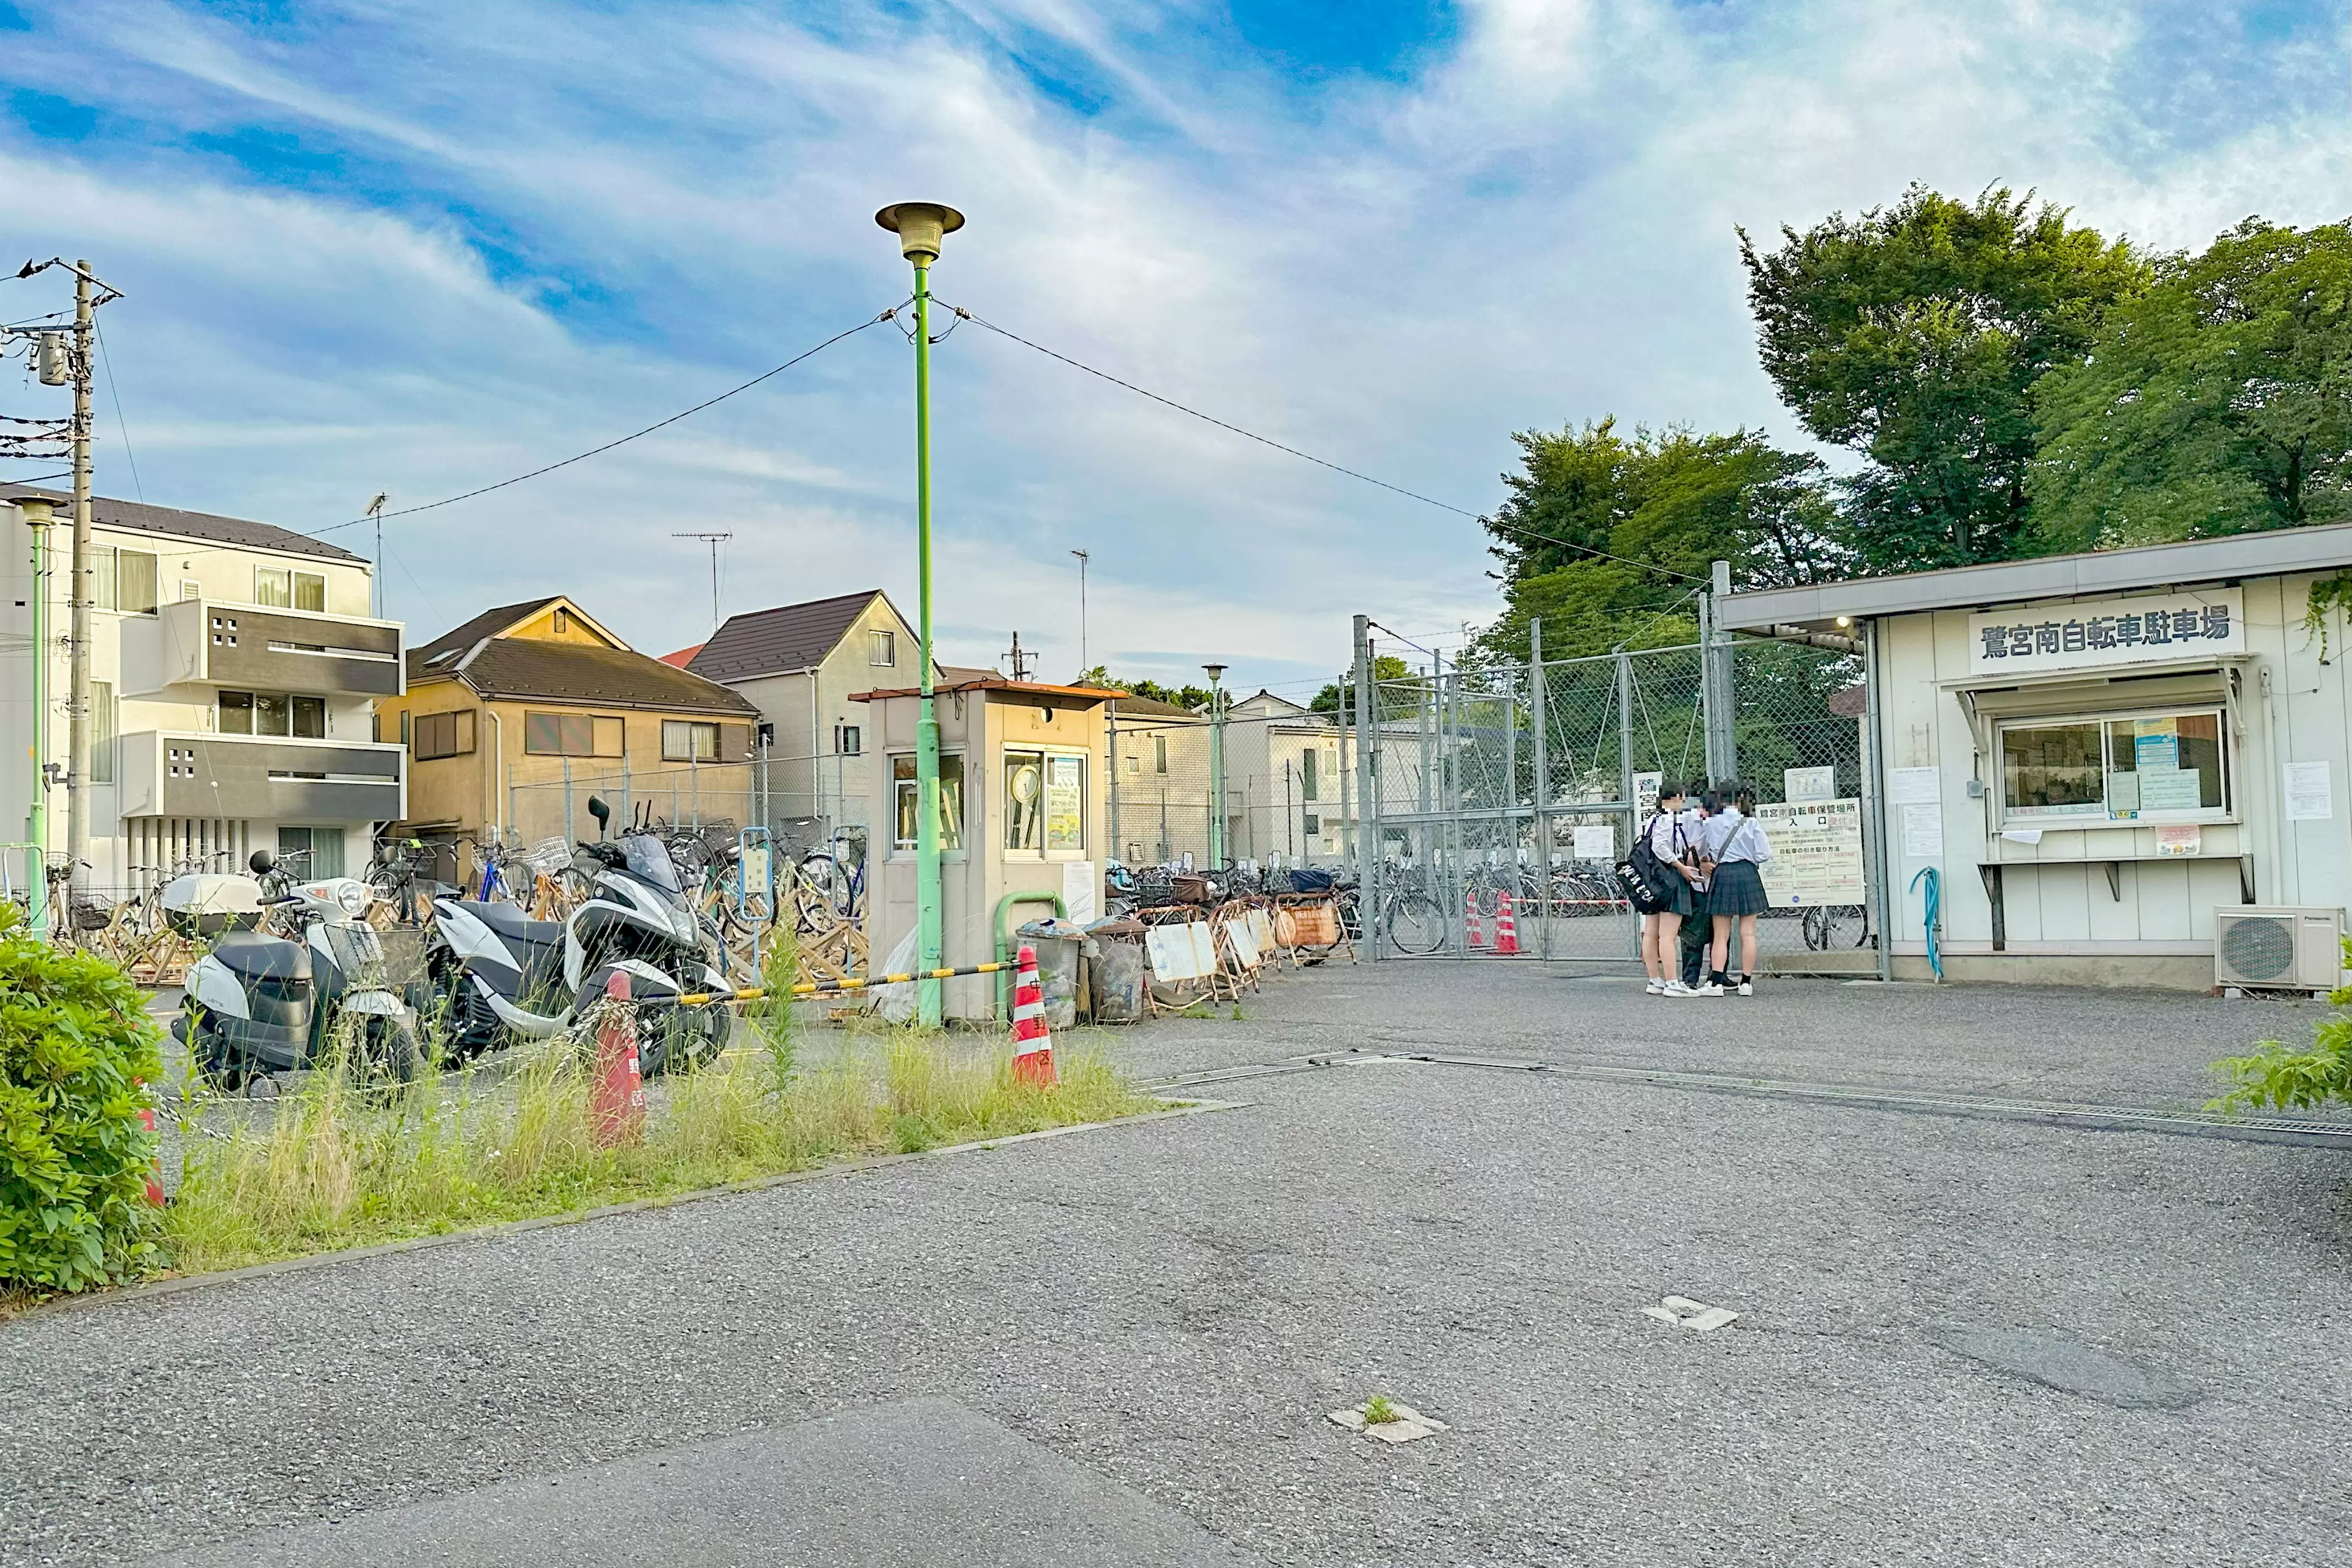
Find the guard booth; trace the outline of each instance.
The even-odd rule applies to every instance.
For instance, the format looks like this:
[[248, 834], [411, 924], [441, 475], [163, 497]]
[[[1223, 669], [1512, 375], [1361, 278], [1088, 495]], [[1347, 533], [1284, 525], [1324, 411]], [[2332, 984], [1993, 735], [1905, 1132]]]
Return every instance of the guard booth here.
[[[1108, 842], [1101, 780], [1107, 778], [1107, 705], [1126, 693], [1112, 689], [1018, 681], [992, 674], [934, 689], [940, 733], [942, 866], [942, 963], [959, 968], [994, 960], [999, 936], [1023, 922], [1058, 912], [1082, 923], [1097, 918]], [[869, 959], [874, 973], [890, 972], [892, 956], [917, 924], [917, 785], [915, 748], [919, 691], [902, 688], [854, 694], [871, 714], [866, 757], [872, 800], [884, 804], [868, 858]], [[942, 982], [944, 1017], [976, 1021], [998, 1016], [996, 977], [983, 974]]]
[[2207, 989], [2219, 985], [2315, 991], [2342, 983], [2339, 937], [2352, 889], [2352, 841], [2342, 800], [2352, 759], [2352, 684], [2346, 679], [2345, 590], [2352, 584], [2352, 525], [2330, 525], [1727, 595], [1717, 604], [1718, 625], [1764, 636], [1858, 631], [1864, 639], [1874, 908], [1894, 978], [1927, 978], [1931, 934], [1946, 978]]

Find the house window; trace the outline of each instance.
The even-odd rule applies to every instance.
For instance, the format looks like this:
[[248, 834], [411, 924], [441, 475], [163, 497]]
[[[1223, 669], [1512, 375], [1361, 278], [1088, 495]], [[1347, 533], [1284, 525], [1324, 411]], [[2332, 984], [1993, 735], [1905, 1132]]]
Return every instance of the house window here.
[[399, 743], [404, 746], [411, 744], [411, 711], [403, 710], [399, 716]]
[[2136, 820], [2208, 820], [2226, 817], [2230, 808], [2227, 749], [2223, 742], [2222, 715], [2217, 709], [2068, 720], [2034, 720], [2001, 725], [1999, 737], [2002, 815], [2006, 821], [2084, 825]]
[[859, 725], [840, 724], [836, 726], [835, 749], [837, 754], [845, 756], [861, 755], [862, 736]]
[[719, 759], [719, 725], [696, 719], [664, 719], [662, 722], [662, 761], [667, 763], [716, 763]]
[[115, 607], [123, 613], [152, 613], [157, 607], [157, 557], [152, 553], [119, 549], [115, 553]]
[[288, 568], [256, 567], [255, 603], [262, 606], [292, 608], [323, 613], [325, 605], [325, 580], [322, 574], [302, 572]]
[[876, 667], [895, 667], [896, 660], [895, 652], [896, 643], [895, 631], [890, 629], [876, 629], [869, 634], [869, 663]]
[[[623, 751], [623, 721], [617, 717], [546, 712], [526, 712], [524, 732], [526, 754], [576, 757], [619, 757]], [[668, 726], [665, 724], [665, 750], [667, 755]]]
[[118, 733], [119, 713], [112, 682], [92, 681], [90, 685], [90, 715], [91, 781], [100, 784], [115, 782], [115, 742]]
[[[910, 752], [891, 757], [895, 810], [894, 848], [910, 852], [917, 848], [919, 786], [916, 757]], [[940, 847], [944, 850], [961, 849], [964, 816], [963, 757], [959, 753], [943, 753], [940, 759]]]
[[1140, 772], [1140, 758], [1131, 752], [1126, 758], [1126, 771], [1131, 775], [1138, 775]]
[[1153, 736], [1154, 772], [1164, 775], [1169, 772], [1167, 737], [1162, 734]]
[[1319, 800], [1319, 789], [1318, 750], [1310, 745], [1303, 751], [1301, 758], [1300, 787], [1302, 801], [1312, 802]]
[[278, 693], [222, 690], [216, 696], [216, 730], [222, 733], [324, 739], [326, 731], [326, 712], [324, 698]]
[[1302, 818], [1302, 828], [1304, 835], [1309, 837], [1318, 837], [1322, 830], [1319, 816], [1313, 814], [1303, 814]]
[[420, 762], [471, 753], [476, 750], [478, 721], [474, 710], [417, 716], [415, 726], [414, 753]]
[[552, 613], [551, 621], [553, 632], [559, 636], [566, 634], [571, 630], [571, 619], [567, 609], [558, 607]]

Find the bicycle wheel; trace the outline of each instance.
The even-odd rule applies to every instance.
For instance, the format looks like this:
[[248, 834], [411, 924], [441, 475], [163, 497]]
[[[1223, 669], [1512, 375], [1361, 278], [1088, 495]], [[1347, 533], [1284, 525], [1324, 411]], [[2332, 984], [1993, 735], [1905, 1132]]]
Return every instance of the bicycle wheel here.
[[1388, 941], [1401, 953], [1415, 956], [1432, 954], [1444, 948], [1449, 935], [1449, 921], [1443, 907], [1425, 892], [1407, 892], [1390, 900], [1381, 925]]

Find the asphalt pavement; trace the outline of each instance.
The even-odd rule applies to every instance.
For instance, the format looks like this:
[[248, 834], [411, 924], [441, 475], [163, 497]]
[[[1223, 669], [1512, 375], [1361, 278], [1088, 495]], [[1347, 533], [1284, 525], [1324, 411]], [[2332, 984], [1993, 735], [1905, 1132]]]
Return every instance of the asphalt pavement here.
[[[785, 1563], [1257, 1561], [1270, 1563], [2336, 1564], [2352, 1535], [2352, 1358], [2346, 1357], [2352, 1151], [1696, 1091], [1666, 1085], [1383, 1059], [1225, 1079], [1212, 1090], [1238, 1108], [897, 1164], [675, 1208], [40, 1314], [0, 1327], [0, 1563], [372, 1562]], [[2265, 1033], [2307, 1031], [2313, 1009], [2084, 992], [1919, 991], [1788, 981], [1752, 1000], [1654, 1001], [1624, 984], [1519, 967], [1389, 964], [1286, 975], [1232, 1018], [1161, 1022], [1107, 1046], [1145, 1076], [1417, 1046], [1462, 1053], [2182, 1108], [2204, 1098], [2203, 1061]], [[1381, 1392], [1451, 1426], [1400, 1447], [1348, 1433], [1325, 1417]], [[1645, 1313], [1668, 1295], [1739, 1314], [1705, 1334]]]

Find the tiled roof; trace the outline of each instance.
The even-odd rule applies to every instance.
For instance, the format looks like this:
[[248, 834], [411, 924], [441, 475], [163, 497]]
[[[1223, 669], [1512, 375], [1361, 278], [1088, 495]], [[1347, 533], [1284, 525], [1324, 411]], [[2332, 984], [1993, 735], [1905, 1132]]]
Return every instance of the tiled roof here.
[[757, 707], [732, 690], [645, 654], [583, 643], [493, 637], [463, 665], [459, 679], [485, 698], [525, 699], [756, 718]]
[[[120, 528], [223, 544], [265, 549], [334, 561], [361, 562], [365, 559], [339, 546], [267, 523], [95, 496], [90, 505], [94, 526]], [[63, 511], [70, 508], [71, 493], [38, 486], [0, 484], [0, 503], [28, 497], [53, 500]]]
[[488, 609], [429, 642], [411, 650], [409, 656], [410, 679], [420, 679], [420, 671], [440, 654], [467, 649], [475, 644], [492, 637], [562, 596], [550, 595], [534, 600]]
[[876, 589], [731, 616], [693, 656], [688, 667], [696, 673], [716, 680], [733, 680], [811, 668], [829, 655], [880, 592]]
[[695, 644], [661, 656], [660, 661], [674, 668], [684, 669], [688, 668], [694, 657], [701, 651], [705, 644]]

